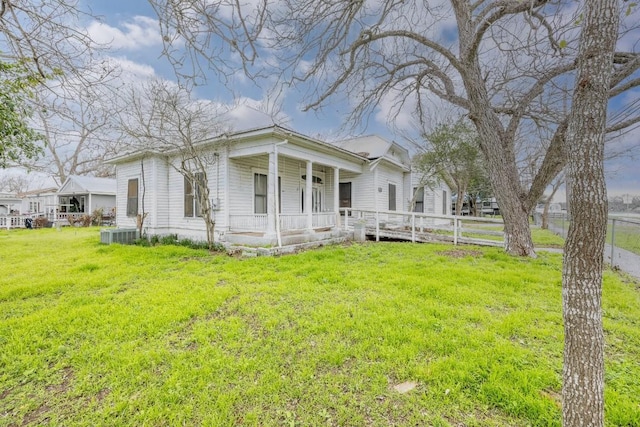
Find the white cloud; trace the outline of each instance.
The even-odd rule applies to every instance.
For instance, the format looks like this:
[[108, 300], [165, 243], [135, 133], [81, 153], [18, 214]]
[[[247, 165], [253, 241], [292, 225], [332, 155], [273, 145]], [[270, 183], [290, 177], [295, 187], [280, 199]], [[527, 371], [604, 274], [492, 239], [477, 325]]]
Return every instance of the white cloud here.
[[123, 57], [109, 57], [109, 62], [115, 67], [119, 68], [123, 73], [122, 80], [128, 81], [135, 80], [147, 80], [156, 77], [156, 73], [153, 67], [149, 65], [137, 62], [135, 62]]
[[111, 26], [105, 23], [94, 21], [89, 24], [87, 31], [90, 37], [98, 44], [108, 46], [113, 49], [138, 50], [154, 46], [160, 46], [162, 43], [162, 38], [158, 26], [157, 20], [143, 16], [135, 16], [131, 22], [124, 22], [120, 24], [120, 28]]

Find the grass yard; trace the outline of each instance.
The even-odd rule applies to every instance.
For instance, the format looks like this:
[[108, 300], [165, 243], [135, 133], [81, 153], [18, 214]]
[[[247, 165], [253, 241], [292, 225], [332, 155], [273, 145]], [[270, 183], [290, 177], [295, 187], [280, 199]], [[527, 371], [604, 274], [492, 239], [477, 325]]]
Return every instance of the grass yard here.
[[[563, 329], [561, 311], [561, 255], [541, 252], [536, 260], [507, 257], [500, 249], [428, 244], [385, 243], [327, 247], [292, 256], [240, 259], [177, 246], [143, 247], [99, 244], [99, 229], [66, 228], [59, 232], [55, 229], [0, 231], [0, 425], [128, 426], [193, 425], [218, 426], [559, 426]], [[609, 426], [640, 426], [640, 285], [607, 271], [604, 283], [604, 325], [606, 333], [606, 421]], [[416, 388], [402, 394], [393, 387], [407, 382]]]

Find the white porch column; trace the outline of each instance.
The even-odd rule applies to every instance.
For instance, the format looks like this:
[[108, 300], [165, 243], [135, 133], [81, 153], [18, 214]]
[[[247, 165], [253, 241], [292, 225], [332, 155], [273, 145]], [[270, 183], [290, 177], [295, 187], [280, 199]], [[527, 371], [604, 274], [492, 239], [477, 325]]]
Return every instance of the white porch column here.
[[313, 177], [312, 166], [312, 161], [308, 160], [306, 163], [305, 198], [305, 208], [307, 216], [307, 230], [313, 230], [313, 217], [312, 194]]
[[339, 180], [339, 168], [335, 166], [334, 171], [334, 175], [333, 179], [334, 183], [334, 210], [336, 217], [335, 224], [336, 228], [339, 228], [341, 224], [340, 209]]
[[273, 237], [276, 233], [276, 199], [277, 177], [277, 153], [275, 149], [269, 153], [269, 166], [267, 180], [267, 225], [266, 234]]

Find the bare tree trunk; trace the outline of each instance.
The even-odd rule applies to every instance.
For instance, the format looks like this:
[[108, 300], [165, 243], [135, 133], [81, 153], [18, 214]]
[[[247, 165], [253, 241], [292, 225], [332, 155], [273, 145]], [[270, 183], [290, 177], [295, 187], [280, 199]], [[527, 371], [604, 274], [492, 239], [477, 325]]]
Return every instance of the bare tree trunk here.
[[607, 217], [607, 201], [603, 167], [604, 141], [607, 105], [607, 97], [613, 65], [613, 52], [617, 37], [619, 13], [617, 0], [586, 0], [578, 61], [578, 72], [568, 133], [569, 177], [572, 184], [570, 200], [572, 218], [565, 247], [563, 274], [563, 311], [565, 338], [562, 397], [563, 403], [563, 425], [569, 427], [604, 426], [604, 340], [601, 307], [603, 255]]
[[200, 204], [202, 207], [202, 214], [206, 227], [207, 243], [209, 250], [213, 250], [215, 245], [215, 220], [213, 217], [213, 207], [211, 202], [209, 186], [208, 185], [208, 179], [204, 179], [205, 184], [200, 190]]

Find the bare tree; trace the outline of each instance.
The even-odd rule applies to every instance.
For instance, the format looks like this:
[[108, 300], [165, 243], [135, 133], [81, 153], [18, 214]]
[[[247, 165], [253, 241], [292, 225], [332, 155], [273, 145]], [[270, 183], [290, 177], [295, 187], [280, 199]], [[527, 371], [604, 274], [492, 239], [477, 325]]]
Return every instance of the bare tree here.
[[574, 90], [572, 111], [568, 124], [569, 175], [572, 183], [571, 199], [572, 217], [565, 246], [563, 270], [563, 314], [565, 333], [562, 398], [563, 402], [563, 426], [604, 426], [604, 338], [601, 307], [603, 254], [607, 224], [607, 199], [603, 165], [607, 110], [607, 95], [611, 87], [612, 71], [618, 28], [619, 5], [617, 0], [586, 0], [585, 5], [584, 20], [580, 38], [577, 84]]
[[[209, 187], [211, 167], [219, 161], [219, 156], [207, 143], [207, 139], [223, 134], [226, 129], [220, 123], [221, 108], [212, 102], [192, 100], [189, 91], [167, 81], [155, 80], [136, 88], [130, 88], [126, 93], [119, 118], [121, 128], [135, 149], [152, 151], [164, 155], [170, 166], [185, 178], [185, 197], [193, 203], [184, 203], [194, 210], [188, 214], [202, 217], [205, 223], [209, 248], [213, 249], [215, 242], [215, 224], [214, 207]], [[144, 211], [143, 216], [139, 222], [144, 222]]]
[[39, 2], [29, 2], [14, 0], [0, 0], [0, 50], [7, 59], [22, 63], [35, 75], [45, 78], [61, 74], [74, 75], [82, 79], [82, 70], [78, 65], [78, 60], [91, 55], [97, 47], [86, 33], [80, 30], [79, 21], [91, 16], [81, 9], [80, 3], [74, 0], [47, 0]]
[[9, 174], [3, 174], [0, 178], [0, 191], [4, 191], [16, 194], [22, 193], [28, 190], [31, 183], [29, 179], [25, 175]]
[[[566, 166], [566, 135], [569, 114], [563, 114], [564, 88], [571, 87], [577, 67], [578, 27], [582, 10], [574, 4], [544, 0], [523, 1], [455, 0], [433, 4], [429, 2], [384, 0], [379, 2], [333, 0], [283, 0], [279, 2], [178, 1], [150, 0], [160, 18], [165, 38], [165, 52], [173, 61], [182, 77], [204, 76], [202, 66], [214, 69], [229, 79], [236, 68], [243, 68], [255, 79], [274, 72], [290, 82], [306, 84], [309, 88], [307, 108], [318, 108], [335, 98], [347, 98], [353, 108], [347, 119], [354, 123], [377, 108], [382, 98], [391, 98], [398, 109], [412, 107], [420, 120], [431, 97], [438, 97], [454, 105], [474, 123], [480, 137], [480, 145], [505, 222], [505, 246], [510, 254], [535, 256], [527, 217], [552, 180]], [[614, 56], [614, 71], [607, 98], [621, 100], [621, 95], [640, 84], [637, 72], [640, 66], [640, 55], [635, 51], [619, 51]], [[528, 144], [538, 144], [545, 150], [534, 176], [524, 181], [517, 163], [521, 156], [517, 142], [524, 138]], [[607, 131], [618, 132], [640, 122], [640, 115], [629, 102], [621, 108], [630, 113], [613, 116]], [[630, 36], [639, 21], [634, 10], [619, 32], [620, 40]], [[529, 129], [549, 129], [546, 139], [526, 138]], [[630, 49], [639, 49], [632, 43], [620, 43]]]
[[[82, 3], [75, 0], [47, 0], [36, 2], [9, 0], [0, 0], [0, 60], [7, 64], [23, 68], [27, 76], [33, 83], [28, 91], [30, 95], [36, 85], [41, 89], [46, 89], [50, 83], [54, 85], [57, 79], [75, 79], [81, 84], [89, 84], [84, 64], [103, 48], [94, 43], [86, 32], [81, 31], [80, 21], [91, 16], [82, 9]], [[3, 141], [4, 148], [1, 152], [9, 155], [12, 164], [19, 164], [23, 161], [33, 162], [41, 150], [36, 137], [30, 135], [29, 141], [19, 141], [7, 140]], [[7, 92], [2, 88], [3, 97]], [[12, 152], [11, 148], [20, 149]]]
[[64, 76], [52, 80], [38, 91], [33, 102], [33, 126], [42, 137], [44, 145], [44, 155], [37, 159], [23, 158], [17, 163], [26, 168], [49, 175], [60, 186], [69, 175], [84, 175], [109, 176], [113, 174], [112, 168], [105, 166], [103, 162], [106, 158], [115, 156], [120, 138], [113, 112], [117, 94], [116, 88], [112, 87], [119, 72], [106, 61], [101, 61], [85, 67], [85, 75], [82, 81]]

